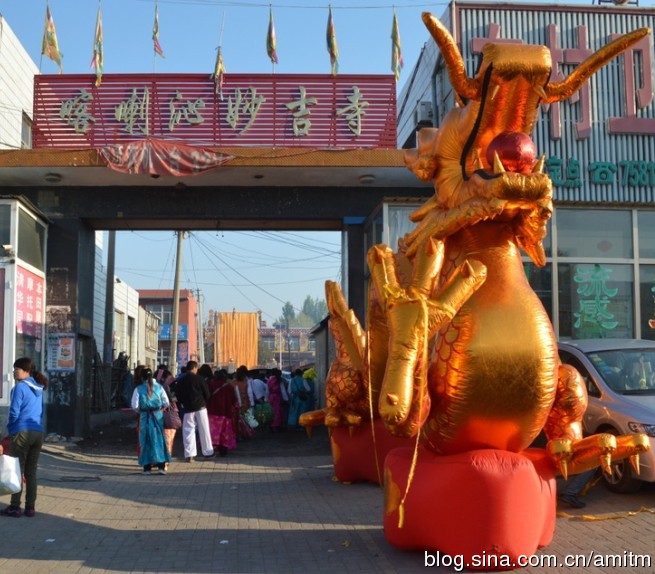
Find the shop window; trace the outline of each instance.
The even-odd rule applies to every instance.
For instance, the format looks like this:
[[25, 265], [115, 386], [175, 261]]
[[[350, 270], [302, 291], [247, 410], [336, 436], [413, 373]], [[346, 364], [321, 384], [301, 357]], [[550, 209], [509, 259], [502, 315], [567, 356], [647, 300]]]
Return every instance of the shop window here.
[[42, 364], [42, 340], [28, 334], [22, 333], [16, 333], [16, 357], [31, 357], [37, 367]]
[[40, 271], [44, 271], [45, 253], [45, 227], [38, 221], [23, 209], [19, 209], [18, 228], [18, 245], [17, 254], [19, 258], [28, 263]]
[[587, 338], [616, 338], [623, 337], [630, 338], [634, 336], [633, 302], [633, 293], [634, 279], [631, 265], [601, 264], [568, 264], [560, 263], [558, 267], [559, 295], [559, 337], [564, 338], [580, 339]]
[[11, 243], [11, 206], [8, 204], [0, 204], [0, 245], [7, 245]]
[[22, 115], [21, 134], [21, 149], [32, 149], [32, 121], [27, 114], [23, 113]]
[[655, 265], [640, 265], [640, 283], [639, 290], [641, 315], [640, 319], [641, 327], [641, 338], [651, 340], [655, 340]]
[[539, 298], [547, 313], [549, 318], [553, 321], [553, 304], [552, 281], [552, 264], [547, 264], [544, 268], [537, 267], [533, 262], [524, 262], [524, 269], [530, 285]]
[[411, 231], [416, 227], [416, 223], [410, 220], [409, 216], [417, 209], [418, 205], [404, 206], [389, 204], [388, 209], [389, 246], [393, 251], [397, 251], [398, 245], [398, 240]]
[[557, 209], [557, 224], [558, 254], [563, 257], [632, 258], [633, 252], [631, 212], [627, 210], [609, 210]]
[[655, 211], [638, 211], [638, 223], [639, 257], [655, 259]]

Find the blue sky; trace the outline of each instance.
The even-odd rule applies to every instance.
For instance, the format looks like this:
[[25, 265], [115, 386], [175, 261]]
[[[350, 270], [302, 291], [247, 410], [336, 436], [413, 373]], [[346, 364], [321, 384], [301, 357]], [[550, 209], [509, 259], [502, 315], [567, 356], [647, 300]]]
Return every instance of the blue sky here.
[[[273, 67], [265, 52], [269, 14], [269, 3], [208, 0], [158, 0], [160, 40], [166, 58], [153, 58], [152, 30], [156, 0], [102, 0], [105, 73], [212, 73], [220, 38], [227, 73], [270, 73]], [[205, 314], [209, 310], [252, 312], [260, 310], [269, 324], [280, 315], [284, 302], [289, 301], [298, 309], [307, 295], [323, 299], [325, 279], [340, 280], [340, 234], [251, 232], [195, 232], [185, 241], [182, 260], [182, 288], [201, 289]], [[440, 17], [446, 8], [446, 2], [430, 3], [412, 0], [351, 0], [331, 3], [339, 51], [340, 74], [390, 74], [393, 5], [398, 17], [405, 66], [398, 87], [402, 87], [429, 36], [421, 20], [421, 12], [429, 11]], [[318, 0], [290, 0], [273, 4], [279, 62], [275, 73], [330, 73], [330, 64], [325, 37], [329, 3]], [[176, 239], [173, 232], [134, 232], [117, 233], [116, 275], [135, 288], [172, 288], [175, 265]], [[94, 0], [49, 0], [63, 59], [64, 74], [94, 73], [90, 67], [98, 2]], [[40, 56], [46, 5], [46, 0], [0, 0], [0, 12], [43, 73], [58, 73], [57, 64]]]

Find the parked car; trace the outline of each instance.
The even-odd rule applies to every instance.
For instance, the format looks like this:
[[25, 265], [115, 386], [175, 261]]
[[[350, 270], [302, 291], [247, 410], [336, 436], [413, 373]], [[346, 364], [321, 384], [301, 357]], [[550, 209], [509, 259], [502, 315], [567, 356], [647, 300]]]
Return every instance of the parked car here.
[[562, 362], [573, 366], [579, 371], [585, 381], [589, 397], [589, 404], [583, 420], [585, 435], [604, 432], [619, 435], [635, 433], [646, 433], [650, 438], [651, 450], [640, 455], [640, 475], [637, 476], [628, 459], [613, 463], [611, 475], [603, 473], [606, 486], [614, 492], [624, 493], [637, 491], [644, 481], [655, 483], [655, 341], [628, 339], [566, 340], [559, 343], [559, 354]]

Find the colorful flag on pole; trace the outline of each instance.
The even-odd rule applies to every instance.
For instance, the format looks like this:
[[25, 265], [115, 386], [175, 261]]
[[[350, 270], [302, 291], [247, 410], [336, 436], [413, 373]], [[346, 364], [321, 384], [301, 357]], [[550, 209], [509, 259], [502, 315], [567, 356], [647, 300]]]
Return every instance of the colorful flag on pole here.
[[337, 75], [339, 67], [338, 60], [339, 53], [337, 43], [331, 9], [331, 4], [329, 7], [329, 13], [326, 36], [327, 44], [327, 49], [330, 56], [331, 70], [332, 75]]
[[270, 11], [268, 31], [266, 44], [267, 52], [268, 56], [273, 64], [278, 64], [278, 59], [276, 49], [276, 35], [273, 18], [272, 7], [270, 7]]
[[103, 46], [103, 36], [102, 23], [101, 8], [99, 4], [94, 39], [93, 56], [90, 67], [95, 68], [96, 74], [96, 79], [95, 83], [96, 87], [100, 85], [104, 67]]
[[155, 10], [155, 16], [153, 28], [153, 33], [152, 37], [154, 50], [155, 54], [156, 54], [164, 58], [164, 53], [159, 41], [159, 34], [158, 11], [158, 4], [156, 1]]
[[391, 69], [395, 76], [396, 83], [399, 80], [401, 71], [404, 64], [402, 56], [401, 40], [400, 38], [398, 22], [396, 14], [394, 10], [391, 36], [392, 42], [392, 46]]
[[42, 44], [42, 50], [41, 54], [44, 55], [58, 64], [60, 72], [58, 73], [63, 74], [63, 69], [61, 60], [63, 55], [59, 50], [54, 21], [50, 12], [49, 6], [47, 3], [46, 10], [45, 26]]
[[224, 82], [225, 66], [223, 60], [221, 47], [219, 45], [216, 60], [214, 74], [213, 72], [212, 77], [215, 83], [215, 92], [219, 95], [221, 100], [223, 100], [223, 86]]

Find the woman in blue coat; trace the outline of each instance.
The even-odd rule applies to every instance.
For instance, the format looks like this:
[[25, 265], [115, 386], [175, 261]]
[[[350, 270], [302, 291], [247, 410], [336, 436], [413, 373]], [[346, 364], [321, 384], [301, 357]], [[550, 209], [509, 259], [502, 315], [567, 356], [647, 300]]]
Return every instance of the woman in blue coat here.
[[[37, 495], [37, 468], [44, 437], [43, 416], [44, 392], [48, 384], [47, 378], [36, 370], [35, 365], [31, 358], [23, 357], [16, 360], [13, 366], [13, 375], [16, 383], [11, 391], [7, 427], [10, 438], [10, 445], [11, 455], [19, 459], [21, 471], [25, 479], [25, 516], [32, 518], [35, 514], [35, 503]], [[21, 517], [21, 506], [22, 490], [11, 496], [10, 506], [0, 511], [0, 514], [13, 517]], [[0, 455], [3, 449], [0, 445]]]

